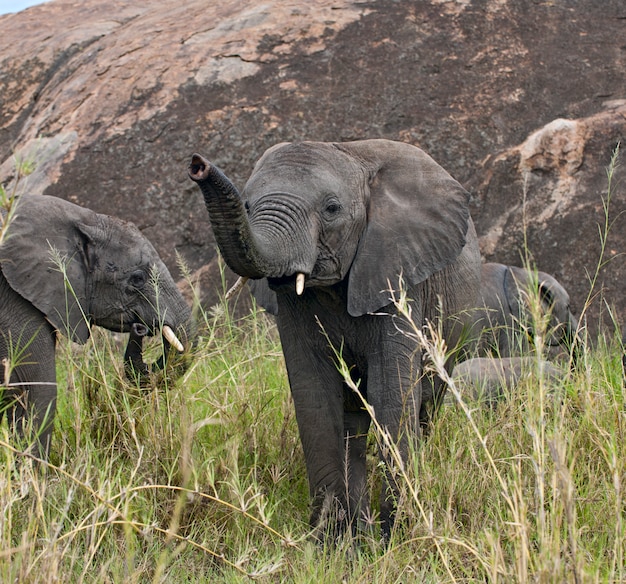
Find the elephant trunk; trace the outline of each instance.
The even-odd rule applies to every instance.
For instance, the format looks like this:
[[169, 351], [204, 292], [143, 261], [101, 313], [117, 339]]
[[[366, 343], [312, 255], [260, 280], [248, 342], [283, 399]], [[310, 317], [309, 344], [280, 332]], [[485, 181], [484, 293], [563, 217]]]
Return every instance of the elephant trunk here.
[[[178, 327], [176, 333], [168, 326], [164, 326], [162, 331], [163, 337], [163, 352], [155, 362], [149, 365], [143, 361], [143, 341], [145, 337], [150, 335], [150, 328], [142, 323], [136, 322], [131, 325], [129, 337], [124, 356], [124, 369], [126, 377], [131, 380], [138, 380], [142, 383], [149, 378], [150, 374], [164, 369], [168, 362], [168, 357], [173, 347], [180, 354], [195, 344], [197, 334], [195, 324], [191, 318], [184, 326]], [[187, 361], [184, 357], [182, 370], [187, 368]]]
[[266, 254], [262, 254], [251, 230], [244, 205], [238, 190], [220, 170], [200, 155], [194, 153], [189, 168], [189, 177], [198, 184], [202, 192], [216, 241], [227, 265], [237, 274], [246, 278], [258, 279], [267, 276], [271, 269]]
[[146, 325], [139, 323], [134, 323], [131, 327], [128, 343], [124, 355], [124, 368], [126, 376], [130, 379], [135, 378], [141, 379], [147, 377], [150, 372], [150, 368], [143, 360], [143, 339], [148, 334], [149, 330]]

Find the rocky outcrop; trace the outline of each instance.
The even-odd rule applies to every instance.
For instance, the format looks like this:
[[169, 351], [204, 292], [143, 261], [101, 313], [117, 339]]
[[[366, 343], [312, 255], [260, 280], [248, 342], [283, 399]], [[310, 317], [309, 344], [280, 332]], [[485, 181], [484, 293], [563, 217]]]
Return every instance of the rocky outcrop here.
[[521, 144], [488, 157], [481, 166], [472, 189], [475, 194], [473, 215], [478, 216], [481, 250], [486, 258], [514, 264], [527, 261], [552, 274], [563, 283], [573, 300], [575, 313], [586, 313], [595, 332], [599, 317], [606, 326], [612, 327], [611, 308], [617, 308], [620, 322], [624, 322], [626, 295], [622, 284], [626, 265], [626, 227], [623, 217], [626, 207], [626, 189], [623, 162], [626, 152], [620, 152], [626, 133], [626, 99], [605, 103], [605, 109], [597, 114], [577, 120], [558, 119], [535, 131]]
[[[230, 0], [212, 4], [199, 0], [146, 0], [142, 3], [53, 0], [15, 14], [0, 17], [0, 180], [9, 186], [17, 160], [32, 161], [33, 174], [20, 181], [21, 188], [58, 196], [135, 222], [152, 241], [175, 274], [178, 254], [194, 271], [203, 268], [203, 281], [216, 272], [216, 251], [201, 197], [186, 175], [188, 160], [195, 150], [210, 158], [241, 187], [261, 153], [276, 142], [308, 139], [337, 141], [373, 137], [397, 139], [420, 145], [472, 191], [475, 217], [486, 257], [516, 264], [524, 240], [541, 269], [555, 274], [571, 290], [576, 309], [582, 308], [588, 289], [585, 273], [598, 257], [597, 221], [603, 222], [601, 192], [607, 188], [605, 170], [617, 141], [624, 138], [622, 99], [626, 98], [626, 43], [626, 6], [622, 0], [575, 0], [567, 3], [506, 0], [433, 0], [422, 2], [318, 0], [314, 2]], [[618, 220], [612, 227], [607, 250], [617, 256], [601, 272], [601, 285], [626, 321], [626, 298], [620, 298], [621, 254], [626, 250], [626, 229]], [[520, 199], [526, 193], [527, 240], [520, 235]], [[625, 196], [617, 183], [610, 211], [617, 217]], [[207, 303], [213, 302], [219, 285], [211, 286], [210, 277], [202, 292]], [[597, 320], [601, 303], [596, 302], [589, 315]]]

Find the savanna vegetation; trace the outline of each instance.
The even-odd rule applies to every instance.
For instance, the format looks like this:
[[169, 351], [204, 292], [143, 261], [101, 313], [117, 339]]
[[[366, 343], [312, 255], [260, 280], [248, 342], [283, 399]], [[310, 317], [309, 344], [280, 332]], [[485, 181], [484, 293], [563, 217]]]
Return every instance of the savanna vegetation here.
[[[347, 539], [325, 548], [309, 540], [306, 474], [278, 338], [272, 321], [260, 311], [235, 321], [226, 302], [210, 309], [196, 308], [202, 331], [188, 368], [179, 377], [156, 376], [151, 384], [140, 387], [123, 377], [123, 339], [96, 328], [84, 348], [61, 339], [59, 349], [59, 403], [49, 463], [37, 464], [19, 451], [4, 422], [0, 430], [0, 580], [4, 582], [124, 582], [347, 582], [351, 583], [462, 582], [620, 582], [626, 580], [626, 540], [625, 519], [626, 459], [623, 450], [626, 422], [621, 343], [615, 335], [588, 339], [579, 366], [555, 382], [548, 382], [537, 372], [491, 410], [467, 401], [461, 389], [451, 384], [452, 402], [442, 408], [428, 439], [414, 449], [407, 465], [398, 460], [395, 470], [404, 492], [396, 529], [386, 548], [374, 536], [361, 538], [357, 546]], [[441, 373], [446, 348], [434, 331], [413, 331]], [[371, 463], [377, 465], [377, 442], [385, 443], [384, 431], [375, 427], [371, 434]], [[609, 168], [609, 196], [604, 199], [607, 221], [598, 234], [603, 243], [610, 228], [611, 172]], [[589, 303], [603, 301], [597, 294], [597, 274], [589, 274]], [[540, 333], [534, 340], [537, 359], [546, 353]], [[410, 299], [398, 298], [399, 308], [410, 310]], [[376, 490], [378, 473], [371, 473], [372, 489]], [[149, 352], [160, 352], [155, 340]]]

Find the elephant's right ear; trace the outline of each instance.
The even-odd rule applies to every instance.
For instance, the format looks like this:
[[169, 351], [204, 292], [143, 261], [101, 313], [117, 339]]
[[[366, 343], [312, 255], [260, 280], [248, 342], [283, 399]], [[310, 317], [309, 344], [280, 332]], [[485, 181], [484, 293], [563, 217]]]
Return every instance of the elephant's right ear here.
[[90, 335], [87, 294], [89, 263], [94, 259], [89, 257], [89, 239], [76, 225], [80, 222], [87, 224], [90, 218], [90, 211], [54, 197], [34, 195], [23, 195], [18, 200], [16, 212], [9, 224], [7, 236], [0, 249], [0, 264], [3, 275], [13, 290], [34, 305], [55, 328], [75, 342], [84, 343]]
[[75, 225], [79, 254], [78, 255], [83, 262], [86, 271], [90, 274], [95, 270], [97, 263], [96, 245], [97, 235], [96, 237], [97, 228], [77, 221]]

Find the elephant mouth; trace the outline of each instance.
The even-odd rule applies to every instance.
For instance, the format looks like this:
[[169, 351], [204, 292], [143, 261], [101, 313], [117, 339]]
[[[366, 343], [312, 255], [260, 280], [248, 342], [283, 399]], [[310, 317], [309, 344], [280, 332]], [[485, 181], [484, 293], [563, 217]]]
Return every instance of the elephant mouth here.
[[304, 291], [305, 283], [308, 283], [306, 274], [299, 272], [290, 276], [274, 277], [268, 277], [267, 279], [270, 289], [276, 292], [291, 292], [295, 291], [300, 297]]
[[153, 333], [150, 327], [140, 322], [133, 322], [130, 327], [129, 331], [130, 335], [124, 356], [124, 364], [126, 376], [130, 379], [144, 380], [149, 376], [151, 372], [156, 372], [164, 369], [168, 361], [168, 354], [172, 346], [181, 353], [184, 351], [184, 347], [169, 325], [163, 325], [162, 332], [164, 338], [163, 345], [163, 352], [159, 359], [151, 365], [149, 365], [143, 361], [143, 341], [146, 336], [152, 336]]
[[295, 291], [298, 296], [303, 294], [305, 287], [328, 287], [340, 282], [342, 278], [335, 274], [323, 275], [315, 270], [310, 274], [305, 274], [301, 272], [288, 276], [276, 277], [268, 277], [267, 279], [270, 289], [276, 292], [291, 292]]
[[[178, 352], [183, 353], [184, 351], [184, 346], [177, 336], [172, 326], [164, 323], [160, 328], [160, 333], [168, 344], [170, 346], [174, 347]], [[139, 336], [143, 337], [146, 336], [155, 336], [155, 330], [159, 327], [149, 326], [137, 319], [128, 325], [128, 331], [134, 331], [139, 332]]]

